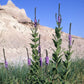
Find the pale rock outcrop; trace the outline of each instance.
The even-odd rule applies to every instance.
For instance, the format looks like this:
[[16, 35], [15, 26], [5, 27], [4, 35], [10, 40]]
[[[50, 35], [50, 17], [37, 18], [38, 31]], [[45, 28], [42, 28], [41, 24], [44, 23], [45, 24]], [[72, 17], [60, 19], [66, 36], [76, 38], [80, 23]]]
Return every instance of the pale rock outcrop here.
[[24, 9], [20, 9], [14, 5], [14, 3], [10, 0], [9, 0], [7, 4], [7, 5], [1, 7], [5, 10], [5, 13], [10, 15], [14, 18], [18, 20], [18, 22], [22, 23], [26, 23], [31, 22], [31, 19], [27, 17]]

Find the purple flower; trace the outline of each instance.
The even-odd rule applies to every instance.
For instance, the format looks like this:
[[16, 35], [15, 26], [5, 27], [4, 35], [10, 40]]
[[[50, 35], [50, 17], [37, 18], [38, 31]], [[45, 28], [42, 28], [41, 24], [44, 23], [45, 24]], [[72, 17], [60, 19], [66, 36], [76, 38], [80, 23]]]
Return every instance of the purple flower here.
[[69, 43], [71, 47], [71, 35], [69, 33]]
[[8, 68], [8, 64], [6, 60], [5, 61], [5, 68], [7, 69]]
[[41, 46], [39, 45], [38, 49], [38, 53], [40, 53]]
[[34, 24], [35, 28], [37, 25], [37, 20], [35, 19]]
[[31, 63], [31, 59], [28, 59], [28, 64], [30, 67]]
[[62, 17], [58, 16], [58, 22], [61, 23], [61, 18]]
[[47, 55], [45, 59], [46, 64], [49, 64], [49, 57]]
[[40, 65], [42, 68], [42, 58], [40, 56]]

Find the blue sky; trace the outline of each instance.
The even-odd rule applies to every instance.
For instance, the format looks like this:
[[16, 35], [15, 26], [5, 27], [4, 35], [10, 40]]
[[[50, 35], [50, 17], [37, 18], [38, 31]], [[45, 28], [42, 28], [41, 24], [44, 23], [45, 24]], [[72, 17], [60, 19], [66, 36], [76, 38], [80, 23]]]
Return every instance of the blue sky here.
[[[61, 26], [63, 27], [62, 31], [68, 33], [70, 21], [72, 24], [72, 35], [74, 35], [79, 36], [84, 38], [84, 20], [83, 22], [84, 18], [84, 0], [12, 0], [12, 1], [16, 6], [20, 8], [24, 8], [27, 14], [27, 16], [33, 20], [34, 20], [34, 9], [36, 6], [37, 10], [37, 19], [40, 19], [40, 24], [46, 26], [50, 27], [54, 29], [56, 25], [55, 17], [55, 13], [59, 12], [58, 11], [58, 5], [60, 2], [61, 8], [62, 22]], [[8, 0], [0, 0], [0, 4], [3, 5], [5, 5], [6, 4]]]

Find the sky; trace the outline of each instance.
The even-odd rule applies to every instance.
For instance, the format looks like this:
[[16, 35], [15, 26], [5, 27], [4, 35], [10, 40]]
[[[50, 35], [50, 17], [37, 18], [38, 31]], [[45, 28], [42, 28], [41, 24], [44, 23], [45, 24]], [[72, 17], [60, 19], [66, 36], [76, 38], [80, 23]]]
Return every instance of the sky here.
[[[34, 21], [34, 9], [36, 6], [36, 11], [37, 19], [40, 19], [40, 25], [46, 26], [51, 28], [55, 29], [56, 26], [55, 13], [58, 13], [58, 5], [60, 2], [60, 10], [62, 18], [62, 22], [61, 27], [63, 27], [62, 31], [66, 33], [70, 32], [69, 31], [69, 26], [71, 21], [72, 25], [71, 28], [72, 28], [71, 32], [73, 36], [74, 35], [79, 36], [84, 38], [84, 20], [83, 22], [84, 18], [84, 0], [12, 0], [12, 1], [15, 5], [21, 9], [23, 9], [21, 8], [25, 9], [26, 13], [29, 18]], [[8, 0], [0, 0], [0, 4], [2, 5], [6, 5]]]

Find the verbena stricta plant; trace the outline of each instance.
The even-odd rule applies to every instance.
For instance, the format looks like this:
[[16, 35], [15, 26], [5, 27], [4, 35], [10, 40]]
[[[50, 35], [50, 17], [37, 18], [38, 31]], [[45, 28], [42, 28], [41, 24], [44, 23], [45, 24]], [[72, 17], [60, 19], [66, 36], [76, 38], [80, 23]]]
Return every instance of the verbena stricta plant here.
[[42, 62], [41, 51], [40, 39], [40, 34], [39, 36], [39, 42], [38, 51], [38, 55], [40, 58], [39, 62], [40, 60], [40, 67], [42, 67]]
[[3, 47], [3, 52], [5, 64], [5, 67], [8, 71], [8, 63], [6, 59], [5, 53], [5, 49]]
[[47, 75], [48, 69], [49, 61], [48, 52], [46, 49], [46, 52], [45, 63], [46, 64], [45, 71]]
[[28, 48], [26, 48], [27, 54], [28, 62], [28, 66], [32, 65], [31, 64], [31, 59], [29, 57]]
[[[38, 31], [37, 25], [38, 25], [36, 17], [36, 7], [35, 10], [35, 17], [34, 24], [34, 28], [31, 29], [32, 33], [32, 40], [31, 38], [32, 42], [31, 45], [30, 43], [32, 50], [32, 59], [33, 57], [31, 68], [30, 66], [30, 71], [29, 75], [32, 75], [27, 79], [29, 80], [28, 83], [31, 84], [39, 84], [43, 83], [42, 77], [40, 71], [40, 66], [42, 66], [42, 61], [41, 54], [41, 50], [39, 40], [40, 42], [40, 35], [38, 38], [38, 34], [37, 29]], [[39, 46], [39, 51], [38, 49]], [[39, 57], [38, 55], [39, 53]]]
[[63, 66], [64, 64], [63, 71], [61, 77], [63, 81], [62, 83], [65, 84], [69, 84], [71, 83], [67, 80], [70, 79], [70, 75], [71, 67], [70, 69], [71, 65], [71, 53], [72, 55], [73, 51], [71, 51], [71, 49], [73, 42], [72, 44], [71, 33], [71, 22], [70, 24], [69, 33], [68, 42], [69, 46], [68, 44], [68, 50], [64, 52], [65, 56], [65, 61], [63, 61]]
[[59, 80], [59, 67], [61, 63], [61, 56], [62, 58], [61, 51], [62, 53], [61, 47], [62, 41], [61, 36], [61, 32], [62, 28], [60, 28], [61, 22], [61, 18], [60, 9], [60, 5], [59, 3], [58, 14], [58, 21], [57, 18], [57, 14], [55, 14], [56, 18], [56, 22], [58, 26], [58, 27], [55, 28], [55, 35], [53, 34], [54, 39], [52, 39], [55, 47], [57, 49], [54, 50], [53, 48], [52, 61], [53, 59], [52, 63], [53, 62], [52, 75], [52, 80], [53, 84], [56, 83], [53, 81], [58, 80]]
[[36, 7], [35, 9], [35, 17], [34, 24], [34, 28], [31, 29], [32, 33], [32, 37], [34, 38], [31, 39], [33, 43], [30, 44], [32, 49], [32, 57], [34, 61], [35, 62], [33, 63], [38, 62], [39, 58], [38, 54], [38, 50], [37, 50], [39, 43], [38, 42], [39, 40], [37, 30], [37, 26], [36, 13]]
[[49, 72], [50, 74], [49, 65], [49, 58], [47, 49], [46, 50], [45, 64], [45, 84], [52, 84], [52, 81], [50, 80], [50, 76]]

